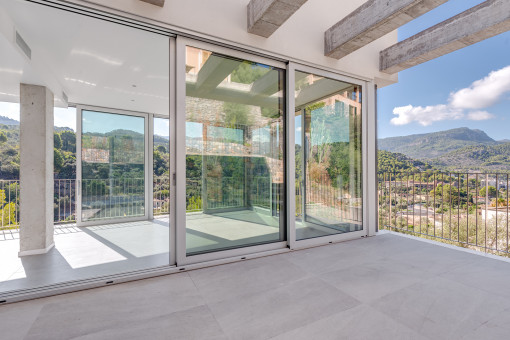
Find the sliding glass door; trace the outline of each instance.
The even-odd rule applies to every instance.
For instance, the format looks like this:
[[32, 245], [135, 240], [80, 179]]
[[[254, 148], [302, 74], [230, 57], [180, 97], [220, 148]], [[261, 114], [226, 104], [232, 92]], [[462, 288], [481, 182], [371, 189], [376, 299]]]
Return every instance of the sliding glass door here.
[[185, 119], [179, 127], [183, 134], [177, 143], [182, 143], [183, 156], [178, 162], [178, 167], [182, 162], [185, 179], [184, 194], [178, 197], [178, 204], [183, 203], [177, 213], [187, 212], [181, 222], [185, 225], [185, 256], [194, 257], [192, 261], [198, 261], [196, 255], [276, 243], [286, 241], [284, 192], [285, 184], [284, 166], [285, 162], [285, 70], [268, 62], [230, 50], [196, 42], [180, 45], [186, 64], [180, 65], [183, 77], [178, 79], [178, 84], [185, 80], [184, 96], [178, 98], [184, 100]]
[[88, 223], [146, 218], [149, 210], [153, 208], [147, 202], [147, 117], [143, 115], [137, 115], [109, 112], [93, 109], [79, 109], [81, 128], [79, 132], [81, 146], [79, 153], [78, 180], [80, 203], [79, 222]]
[[363, 235], [363, 207], [362, 116], [362, 86], [345, 80], [341, 77], [305, 67], [307, 71], [293, 70], [294, 86], [293, 110], [294, 120], [295, 177], [294, 181], [295, 203], [295, 237], [296, 241], [332, 236], [341, 237], [341, 234], [356, 233]]

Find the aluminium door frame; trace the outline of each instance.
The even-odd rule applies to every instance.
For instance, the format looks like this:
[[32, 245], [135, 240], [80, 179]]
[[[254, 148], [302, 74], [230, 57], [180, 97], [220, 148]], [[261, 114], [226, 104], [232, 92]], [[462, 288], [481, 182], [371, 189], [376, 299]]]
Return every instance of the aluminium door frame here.
[[[366, 97], [368, 87], [366, 81], [361, 80], [318, 68], [292, 62], [289, 62], [287, 69], [287, 162], [288, 179], [287, 184], [287, 223], [288, 245], [291, 250], [300, 249], [340, 242], [365, 237], [368, 235], [368, 210], [369, 206], [368, 202], [367, 169], [367, 139], [368, 107]], [[362, 206], [363, 210], [362, 215], [362, 230], [306, 239], [297, 240], [296, 229], [296, 219], [295, 212], [296, 204], [301, 204], [301, 202], [296, 202], [295, 195], [295, 176], [295, 71], [299, 71], [316, 75], [360, 86], [362, 95], [362, 111], [361, 115], [362, 121], [362, 134], [361, 138], [362, 142], [361, 157], [362, 167]]]
[[[76, 120], [77, 126], [76, 137], [76, 194], [77, 198], [76, 213], [76, 225], [80, 227], [129, 222], [149, 220], [148, 206], [152, 210], [152, 201], [149, 196], [149, 173], [151, 168], [149, 162], [149, 118], [151, 114], [142, 112], [133, 111], [96, 106], [81, 104], [76, 104]], [[105, 113], [132, 116], [144, 118], [144, 163], [144, 179], [145, 183], [144, 194], [145, 211], [143, 216], [120, 218], [115, 218], [100, 220], [83, 221], [82, 218], [82, 134], [82, 110]]]
[[[176, 41], [176, 70], [175, 74], [176, 84], [176, 122], [175, 126], [176, 132], [176, 173], [177, 177], [176, 190], [176, 260], [177, 266], [200, 263], [236, 257], [240, 256], [243, 260], [247, 255], [285, 249], [288, 243], [286, 240], [267, 243], [259, 245], [248, 245], [232, 249], [213, 251], [202, 254], [192, 255], [186, 255], [186, 142], [185, 138], [186, 118], [185, 110], [186, 92], [186, 74], [185, 70], [186, 58], [186, 46], [202, 49], [228, 56], [276, 67], [282, 70], [286, 70], [286, 64], [282, 62], [252, 54], [246, 52], [185, 37], [177, 36]], [[280, 220], [280, 230], [285, 227]], [[284, 220], [286, 216], [281, 216]]]

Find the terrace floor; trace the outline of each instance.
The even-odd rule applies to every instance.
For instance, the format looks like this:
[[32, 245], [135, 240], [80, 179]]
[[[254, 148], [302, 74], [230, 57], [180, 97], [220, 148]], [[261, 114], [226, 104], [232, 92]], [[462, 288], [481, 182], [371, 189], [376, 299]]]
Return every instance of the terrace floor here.
[[240, 262], [57, 296], [7, 305], [0, 307], [0, 326], [3, 338], [12, 339], [250, 339], [507, 339], [510, 331], [510, 263], [387, 232], [378, 236]]
[[74, 224], [56, 225], [54, 238], [55, 246], [47, 254], [18, 257], [19, 245], [19, 231], [6, 231], [2, 233], [5, 239], [0, 241], [0, 255], [2, 263], [0, 267], [0, 293], [13, 290], [32, 288], [68, 281], [86, 279], [94, 277], [131, 271], [166, 265], [169, 263], [169, 237], [168, 218], [159, 218], [152, 221], [131, 222], [102, 225], [90, 227], [78, 227]]

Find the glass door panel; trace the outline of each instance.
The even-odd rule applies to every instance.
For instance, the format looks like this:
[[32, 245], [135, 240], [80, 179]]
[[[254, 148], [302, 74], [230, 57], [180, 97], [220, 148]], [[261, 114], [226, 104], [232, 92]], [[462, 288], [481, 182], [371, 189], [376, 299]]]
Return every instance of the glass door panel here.
[[145, 178], [146, 166], [145, 144], [146, 140], [146, 118], [144, 117], [96, 111], [82, 110], [81, 135], [81, 222], [111, 220], [146, 216], [146, 182]]
[[285, 70], [188, 46], [186, 50], [186, 120], [185, 133], [186, 155], [186, 255], [191, 255], [269, 243], [285, 240], [284, 211], [284, 100]]
[[299, 240], [363, 230], [362, 211], [362, 155], [361, 86], [307, 73], [295, 71], [295, 131], [296, 239]]
[[171, 194], [170, 181], [170, 151], [169, 128], [169, 119], [167, 118], [154, 117], [153, 122], [153, 177], [153, 213], [154, 217], [160, 216], [164, 216], [168, 217], [170, 213], [170, 198]]

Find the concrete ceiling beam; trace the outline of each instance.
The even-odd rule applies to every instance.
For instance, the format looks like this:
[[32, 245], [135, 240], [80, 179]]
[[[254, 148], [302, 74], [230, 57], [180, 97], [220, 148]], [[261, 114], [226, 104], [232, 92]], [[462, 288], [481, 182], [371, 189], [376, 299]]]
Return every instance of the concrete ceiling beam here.
[[165, 0], [140, 0], [140, 1], [148, 3], [156, 6], [163, 7], [165, 3]]
[[460, 49], [510, 30], [510, 0], [488, 0], [480, 4], [392, 46], [380, 52], [380, 71], [391, 74], [401, 71]]
[[444, 3], [449, 0], [369, 0], [350, 14], [327, 30], [324, 35], [324, 45], [325, 49], [324, 54], [329, 57], [340, 59], [345, 56], [393, 31], [403, 25]]
[[247, 6], [248, 24], [248, 32], [257, 35], [268, 38], [308, 0], [251, 0]]

